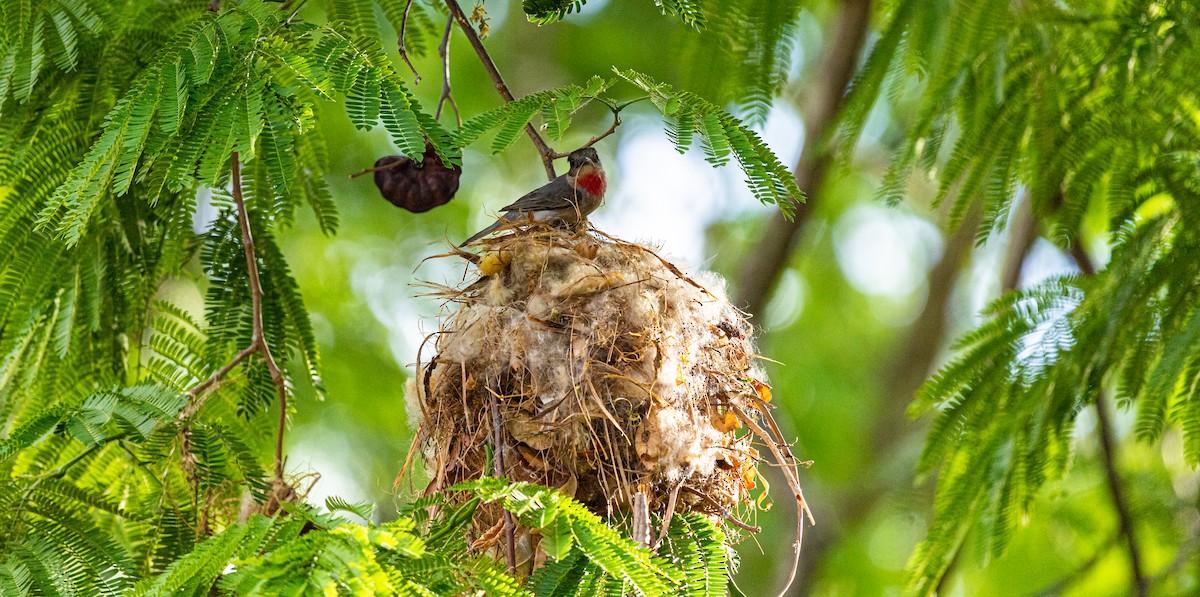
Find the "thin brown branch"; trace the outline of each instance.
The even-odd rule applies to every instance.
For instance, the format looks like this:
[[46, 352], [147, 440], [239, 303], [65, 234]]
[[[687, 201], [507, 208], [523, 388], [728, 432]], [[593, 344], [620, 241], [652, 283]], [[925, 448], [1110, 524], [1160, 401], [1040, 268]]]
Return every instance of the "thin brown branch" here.
[[1102, 396], [1096, 404], [1099, 431], [1106, 479], [1113, 504], [1118, 516], [1120, 532], [1124, 536], [1129, 557], [1130, 572], [1136, 596], [1143, 597], [1149, 594], [1149, 583], [1143, 571], [1141, 552], [1136, 536], [1133, 519], [1116, 463], [1117, 451], [1114, 427]]
[[258, 351], [258, 345], [252, 344], [238, 352], [233, 359], [205, 380], [188, 391], [189, 403], [181, 413], [180, 419], [185, 420], [190, 419], [203, 406], [206, 394], [209, 390], [214, 388], [237, 366], [252, 354]]
[[348, 176], [351, 180], [365, 175], [380, 171], [388, 170], [397, 167], [403, 163], [405, 163], [399, 160], [393, 160], [381, 166], [375, 167], [370, 167], [360, 171], [353, 173]]
[[1037, 236], [1037, 228], [1033, 212], [1031, 197], [1027, 192], [1022, 200], [1018, 203], [1011, 227], [1006, 255], [1001, 277], [1001, 291], [1006, 292], [1017, 288], [1024, 268], [1025, 259]]
[[818, 199], [831, 162], [830, 149], [827, 143], [836, 115], [843, 105], [845, 93], [855, 71], [868, 27], [870, 14], [870, 0], [847, 0], [843, 2], [838, 24], [826, 50], [825, 62], [819, 72], [826, 72], [805, 120], [805, 142], [794, 173], [797, 185], [809, 195], [807, 202], [798, 206], [792, 220], [788, 221], [779, 214], [772, 217], [757, 246], [748, 252], [739, 285], [738, 304], [751, 314], [760, 315], [789, 260], [802, 231], [812, 216], [814, 201]]
[[[456, 0], [444, 0], [452, 16], [468, 39], [492, 80], [497, 91], [506, 102], [513, 102], [515, 98], [506, 84], [497, 67], [484, 46], [478, 34], [470, 23], [468, 18]], [[547, 145], [532, 124], [526, 124], [525, 130], [541, 157], [548, 179], [553, 180], [556, 176], [553, 161], [556, 152]]]
[[406, 39], [407, 27], [409, 15], [415, 0], [407, 0], [402, 16], [399, 33], [398, 46], [399, 55], [406, 64], [414, 76], [414, 84], [420, 84], [422, 77], [413, 64], [407, 52], [406, 45]]
[[457, 124], [461, 127], [462, 123], [461, 115], [457, 105], [452, 95], [451, 86], [451, 75], [449, 46], [454, 20], [454, 16], [449, 16], [447, 21], [443, 36], [438, 48], [438, 54], [442, 61], [442, 87], [434, 118], [440, 118], [445, 104], [448, 103], [454, 111]]
[[1098, 270], [1087, 253], [1085, 248], [1082, 243], [1082, 240], [1076, 239], [1071, 245], [1068, 250], [1070, 255], [1081, 271], [1083, 275], [1090, 277], [1095, 275]]
[[[1137, 540], [1133, 516], [1125, 494], [1125, 489], [1119, 473], [1117, 462], [1119, 458], [1115, 429], [1103, 395], [1096, 400], [1098, 429], [1105, 475], [1109, 491], [1118, 519], [1120, 533], [1124, 537], [1129, 558], [1130, 572], [1134, 593], [1140, 597], [1144, 597], [1149, 594], [1149, 581], [1144, 572], [1139, 541]], [[1084, 248], [1080, 238], [1076, 238], [1068, 251], [1085, 277], [1095, 276], [1097, 270]]]
[[[492, 425], [491, 442], [494, 448], [493, 473], [497, 478], [504, 477], [507, 469], [504, 463], [501, 422], [496, 396], [494, 394], [490, 396], [490, 406]], [[506, 539], [506, 561], [509, 574], [515, 574], [516, 570], [515, 551], [515, 522], [510, 512], [504, 508], [503, 515]]]
[[632, 502], [632, 527], [631, 538], [640, 545], [644, 547], [650, 547], [651, 541], [650, 535], [651, 531], [651, 524], [648, 506], [648, 500], [645, 492], [639, 490], [634, 495]]
[[283, 444], [287, 418], [287, 391], [283, 374], [275, 360], [265, 339], [263, 316], [263, 292], [258, 269], [254, 242], [242, 189], [239, 158], [237, 152], [232, 152], [231, 157], [231, 166], [232, 192], [237, 210], [237, 215], [242, 237], [252, 301], [252, 338], [251, 345], [256, 347], [262, 355], [278, 393], [279, 413], [275, 450], [274, 472], [277, 483], [283, 481]]
[[[581, 148], [591, 147], [601, 140], [613, 134], [622, 123], [620, 116], [620, 109], [609, 106], [613, 114], [613, 122], [609, 129], [597, 136], [592, 137], [588, 142], [581, 146]], [[561, 158], [569, 156], [569, 153], [557, 152], [553, 152], [552, 158]]]
[[[801, 548], [803, 543], [804, 525], [806, 517], [810, 525], [816, 524], [798, 481], [797, 459], [792, 455], [790, 448], [780, 437], [765, 429], [760, 425], [742, 409], [736, 406], [729, 407], [742, 423], [762, 441], [772, 453], [792, 493], [797, 505], [795, 530], [797, 539], [793, 545], [793, 558], [788, 577], [779, 595], [783, 597], [794, 583], [799, 569]], [[763, 413], [769, 419], [770, 415]]]
[[[265, 339], [263, 316], [263, 292], [257, 264], [255, 247], [242, 187], [240, 165], [237, 152], [231, 152], [231, 184], [247, 267], [247, 275], [251, 291], [252, 313], [252, 331], [250, 344], [242, 349], [227, 363], [203, 381], [187, 391], [188, 402], [178, 418], [185, 423], [201, 409], [209, 392], [225, 379], [231, 371], [255, 353], [261, 353], [277, 391], [280, 411], [276, 436], [274, 462], [274, 481], [275, 491], [268, 509], [277, 507], [279, 501], [293, 499], [295, 494], [284, 480], [284, 467], [283, 444], [287, 418], [287, 391], [285, 379]], [[185, 460], [188, 451], [186, 428], [183, 436]]]
[[1091, 557], [1065, 576], [1033, 594], [1036, 597], [1051, 597], [1060, 595], [1087, 576], [1120, 539], [1120, 534], [1114, 534], [1102, 543]]
[[675, 513], [679, 491], [684, 485], [688, 477], [690, 477], [694, 469], [693, 467], [689, 466], [684, 473], [680, 475], [679, 481], [671, 488], [668, 499], [666, 510], [663, 515], [659, 534], [655, 540], [651, 543], [650, 548], [653, 552], [664, 541], [668, 533], [670, 523]]
[[709, 495], [689, 487], [684, 486], [682, 489], [706, 501], [709, 505], [717, 510], [723, 518], [735, 526], [754, 534], [761, 532], [761, 527], [750, 525], [738, 519], [726, 508]]

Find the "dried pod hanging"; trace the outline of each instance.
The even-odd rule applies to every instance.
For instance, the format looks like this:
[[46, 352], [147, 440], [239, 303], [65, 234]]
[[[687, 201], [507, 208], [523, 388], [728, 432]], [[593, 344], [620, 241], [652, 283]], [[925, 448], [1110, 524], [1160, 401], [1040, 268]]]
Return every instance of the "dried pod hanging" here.
[[397, 206], [415, 213], [421, 213], [449, 202], [457, 192], [462, 171], [461, 166], [455, 165], [447, 166], [437, 155], [432, 146], [427, 144], [423, 157], [423, 161], [419, 163], [407, 157], [397, 156], [385, 156], [376, 162], [373, 169], [375, 184], [385, 199]]
[[[770, 414], [770, 395], [763, 371], [756, 364], [750, 323], [724, 296], [722, 280], [711, 274], [697, 282], [647, 248], [588, 231], [573, 234], [542, 225], [483, 240], [484, 256], [476, 262], [482, 277], [461, 289], [447, 289], [442, 296], [459, 308], [442, 321], [436, 337], [436, 353], [409, 387], [410, 412], [419, 415], [419, 440], [435, 491], [478, 476], [488, 465], [487, 445], [497, 445], [492, 473], [561, 489], [601, 515], [630, 509], [639, 493], [653, 512], [693, 511], [720, 517], [750, 517], [765, 496], [758, 477], [759, 449], [767, 450], [784, 471], [798, 507], [803, 508], [793, 459]], [[541, 556], [535, 538], [523, 533], [517, 538], [518, 560], [536, 565]], [[477, 513], [475, 536], [498, 537], [493, 531], [502, 523], [495, 509]]]

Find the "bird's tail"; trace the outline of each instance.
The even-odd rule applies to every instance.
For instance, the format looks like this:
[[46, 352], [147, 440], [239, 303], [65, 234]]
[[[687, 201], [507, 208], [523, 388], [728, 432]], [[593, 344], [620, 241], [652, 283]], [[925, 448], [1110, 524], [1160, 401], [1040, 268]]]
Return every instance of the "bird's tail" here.
[[464, 247], [478, 239], [483, 237], [500, 227], [503, 223], [503, 220], [497, 220], [496, 222], [473, 235], [458, 246]]

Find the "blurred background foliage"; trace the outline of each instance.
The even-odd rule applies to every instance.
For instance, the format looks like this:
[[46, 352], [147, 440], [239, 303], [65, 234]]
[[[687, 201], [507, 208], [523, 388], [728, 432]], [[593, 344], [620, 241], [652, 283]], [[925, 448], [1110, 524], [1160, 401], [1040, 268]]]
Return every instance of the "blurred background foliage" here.
[[[776, 289], [755, 316], [778, 401], [777, 418], [798, 438], [797, 455], [813, 462], [802, 478], [818, 524], [807, 532], [798, 595], [898, 594], [906, 584], [905, 563], [931, 522], [932, 481], [912, 479], [929, 419], [903, 416], [920, 382], [947, 358], [952, 340], [980, 323], [980, 309], [1001, 293], [1009, 238], [1003, 234], [975, 243], [974, 230], [950, 226], [946, 204], [935, 208], [936, 175], [910, 180], [905, 201], [890, 207], [875, 199], [882, 179], [918, 104], [893, 88], [896, 101], [873, 106], [856, 146], [828, 170], [817, 199], [804, 209], [803, 222]], [[468, 274], [439, 260], [422, 262], [489, 222], [495, 210], [544, 180], [537, 154], [524, 138], [500, 157], [466, 150], [461, 191], [452, 203], [424, 214], [403, 213], [381, 199], [368, 178], [345, 178], [393, 150], [385, 132], [358, 133], [343, 118], [321, 118], [331, 147], [330, 182], [343, 221], [336, 237], [325, 237], [311, 219], [302, 216], [282, 241], [312, 315], [324, 358], [326, 401], [301, 400], [290, 436], [290, 468], [322, 471], [311, 495], [315, 503], [327, 494], [373, 501], [385, 520], [422, 480], [418, 475], [393, 492], [393, 481], [412, 440], [403, 400], [403, 385], [442, 305], [421, 295], [421, 281], [456, 282]], [[787, 28], [777, 99], [747, 98], [736, 48], [715, 47], [719, 20], [702, 33], [661, 15], [651, 2], [593, 0], [561, 22], [540, 27], [525, 20], [519, 1], [491, 0], [486, 5], [490, 33], [485, 41], [516, 96], [608, 74], [613, 65], [640, 71], [719, 101], [734, 102], [785, 163], [795, 164], [809, 135], [827, 125], [826, 79], [837, 76], [828, 61], [845, 29], [845, 12], [871, 13], [862, 33], [866, 47], [874, 43], [891, 7], [857, 2], [758, 2], [763, 18]], [[753, 200], [734, 167], [712, 170], [697, 153], [678, 155], [661, 131], [661, 118], [647, 106], [632, 106], [617, 134], [597, 146], [611, 176], [609, 199], [592, 221], [607, 233], [661, 245], [664, 254], [693, 268], [712, 268], [736, 286], [763, 256], [755, 252], [776, 211]], [[968, 546], [941, 587], [946, 594], [1019, 595], [1065, 590], [1067, 594], [1125, 594], [1130, 580], [1096, 447], [1092, 413], [1082, 413], [1077, 429], [1078, 461], [1070, 476], [1041, 490], [1005, 554], [991, 558], [986, 545]], [[1128, 443], [1119, 460], [1137, 517], [1149, 574], [1171, 566], [1192, 532], [1183, 526], [1175, 504], [1196, 501], [1196, 476], [1182, 460], [1177, 437], [1169, 435], [1160, 447]], [[741, 545], [740, 587], [751, 596], [781, 584], [790, 558], [790, 508], [780, 507], [759, 517], [765, 532]], [[490, 81], [464, 39], [456, 35], [451, 44], [454, 96], [465, 118], [500, 104]], [[1033, 239], [1015, 286], [1025, 289], [1049, 277], [1079, 270], [1068, 254], [1047, 240]], [[609, 114], [594, 104], [578, 116], [576, 127], [556, 149], [568, 150], [607, 128]], [[433, 50], [413, 61], [423, 80], [414, 91], [427, 107], [438, 98], [440, 63]], [[1086, 219], [1084, 244], [1100, 264], [1108, 257], [1103, 214]], [[1165, 594], [1196, 589], [1195, 567], [1159, 587]], [[1133, 417], [1121, 410], [1117, 418], [1118, 436], [1129, 438]], [[638, 96], [626, 85], [612, 95]]]

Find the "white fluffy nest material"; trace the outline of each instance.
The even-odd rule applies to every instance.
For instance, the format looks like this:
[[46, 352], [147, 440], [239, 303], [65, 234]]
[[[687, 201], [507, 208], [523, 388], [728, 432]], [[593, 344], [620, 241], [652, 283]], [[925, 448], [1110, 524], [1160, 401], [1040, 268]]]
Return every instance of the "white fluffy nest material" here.
[[[559, 488], [600, 513], [629, 509], [635, 493], [646, 494], [651, 511], [687, 510], [725, 516], [752, 508], [759, 453], [751, 445], [762, 439], [777, 457], [783, 444], [769, 414], [770, 391], [762, 371], [753, 362], [752, 326], [725, 298], [721, 281], [711, 274], [696, 283], [646, 247], [584, 232], [573, 234], [542, 227], [483, 241], [483, 257], [455, 251], [476, 263], [482, 277], [462, 289], [442, 289], [441, 294], [459, 307], [443, 320], [436, 338], [437, 356], [422, 365], [423, 374], [409, 390], [410, 407], [419, 418], [419, 438], [434, 490], [488, 473]], [[485, 444], [501, 446], [488, 471]]]

